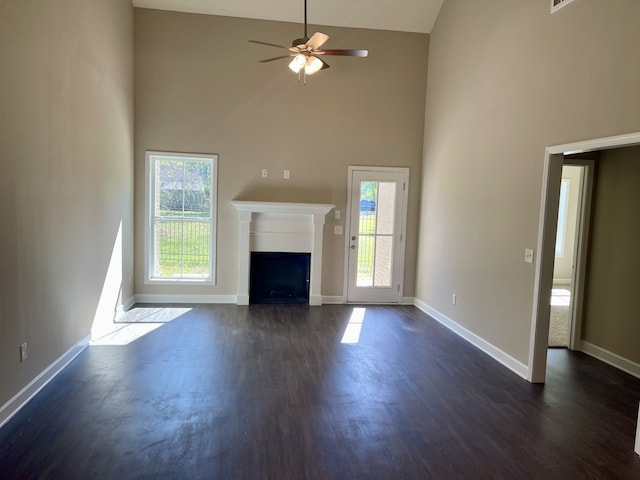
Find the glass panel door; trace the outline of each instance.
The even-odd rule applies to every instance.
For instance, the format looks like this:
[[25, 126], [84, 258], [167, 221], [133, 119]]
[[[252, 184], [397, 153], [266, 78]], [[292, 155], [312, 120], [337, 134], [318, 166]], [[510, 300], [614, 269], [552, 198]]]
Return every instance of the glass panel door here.
[[398, 273], [402, 270], [397, 264], [400, 251], [403, 199], [402, 194], [405, 182], [405, 173], [396, 171], [370, 171], [352, 170], [351, 195], [349, 262], [348, 301], [385, 302], [399, 302], [399, 283]]

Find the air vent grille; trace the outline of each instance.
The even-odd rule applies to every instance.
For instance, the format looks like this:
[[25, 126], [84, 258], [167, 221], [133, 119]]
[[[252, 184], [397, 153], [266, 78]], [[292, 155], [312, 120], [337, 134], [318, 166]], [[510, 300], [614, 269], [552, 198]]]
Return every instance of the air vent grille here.
[[551, 0], [551, 13], [553, 13], [563, 7], [574, 1], [575, 0]]

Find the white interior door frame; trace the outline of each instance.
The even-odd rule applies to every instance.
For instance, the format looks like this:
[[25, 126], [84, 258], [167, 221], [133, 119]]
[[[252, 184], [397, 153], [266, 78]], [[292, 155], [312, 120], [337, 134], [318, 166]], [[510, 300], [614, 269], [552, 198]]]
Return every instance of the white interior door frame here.
[[591, 215], [591, 211], [595, 166], [595, 159], [575, 159], [564, 159], [563, 165], [584, 167], [581, 178], [577, 216], [576, 221], [575, 246], [572, 259], [573, 265], [571, 276], [571, 284], [572, 288], [570, 310], [570, 326], [568, 347], [572, 350], [581, 350], [582, 317], [584, 297], [584, 291], [586, 280], [586, 271]]
[[[558, 206], [562, 169], [565, 160], [563, 155], [585, 153], [614, 148], [640, 145], [640, 132], [547, 147], [545, 153], [539, 224], [537, 245], [538, 255], [538, 261], [536, 265], [534, 287], [528, 371], [528, 380], [533, 383], [544, 383], [546, 374], [547, 351], [548, 343], [550, 307], [550, 296], [553, 280], [553, 270], [555, 255], [555, 241], [557, 229]], [[586, 247], [581, 254], [587, 255]]]
[[399, 284], [398, 297], [398, 304], [402, 300], [403, 294], [405, 252], [408, 203], [409, 179], [409, 168], [405, 167], [356, 166], [348, 166], [348, 182], [345, 224], [344, 268], [343, 277], [343, 298], [346, 303], [348, 296], [349, 272], [350, 238], [352, 201], [352, 190], [353, 176], [355, 171], [372, 172], [403, 173], [404, 177], [405, 187], [399, 196], [402, 200], [401, 215], [400, 224], [402, 241], [399, 244], [399, 251], [397, 257], [400, 260], [396, 262], [397, 274]]

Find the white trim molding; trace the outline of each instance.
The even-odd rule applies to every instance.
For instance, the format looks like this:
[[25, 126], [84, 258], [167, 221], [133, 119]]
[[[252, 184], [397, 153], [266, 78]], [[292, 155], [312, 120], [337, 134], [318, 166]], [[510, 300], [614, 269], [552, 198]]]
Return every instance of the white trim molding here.
[[640, 455], [640, 406], [639, 404], [638, 415], [638, 420], [637, 429], [636, 433], [635, 446], [634, 450], [636, 454]]
[[605, 349], [584, 340], [582, 340], [580, 350], [585, 353], [603, 362], [613, 366], [625, 372], [638, 378], [640, 378], [640, 364], [634, 362], [620, 356]]
[[0, 409], [0, 428], [3, 426], [60, 372], [83, 351], [86, 349], [90, 341], [91, 335], [87, 334], [77, 342], [66, 352], [48, 366], [28, 384], [4, 404]]
[[237, 300], [237, 295], [215, 295], [193, 294], [137, 294], [135, 297], [135, 303], [164, 304], [169, 304], [173, 303], [178, 304], [235, 304]]
[[414, 305], [419, 309], [450, 330], [471, 344], [485, 353], [522, 378], [527, 379], [529, 375], [529, 369], [527, 366], [492, 344], [467, 329], [429, 305], [418, 299], [415, 299]]
[[345, 298], [342, 296], [323, 296], [323, 304], [342, 304], [346, 303]]

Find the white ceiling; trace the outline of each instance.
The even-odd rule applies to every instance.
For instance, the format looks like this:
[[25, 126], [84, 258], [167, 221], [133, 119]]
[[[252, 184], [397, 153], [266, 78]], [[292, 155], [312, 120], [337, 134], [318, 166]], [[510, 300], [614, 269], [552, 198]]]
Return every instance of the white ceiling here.
[[[425, 33], [430, 33], [442, 4], [444, 0], [307, 0], [308, 23], [312, 24]], [[304, 18], [304, 0], [133, 0], [133, 5], [138, 7], [196, 13], [302, 23]]]

